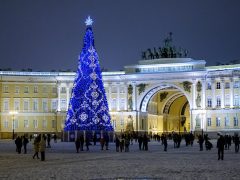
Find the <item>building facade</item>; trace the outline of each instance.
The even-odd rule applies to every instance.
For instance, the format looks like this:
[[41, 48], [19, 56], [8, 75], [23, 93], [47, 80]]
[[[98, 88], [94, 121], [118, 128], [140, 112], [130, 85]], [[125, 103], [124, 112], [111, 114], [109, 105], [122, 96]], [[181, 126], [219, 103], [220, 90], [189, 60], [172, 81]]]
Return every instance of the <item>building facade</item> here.
[[[219, 131], [228, 133], [232, 133], [240, 131], [239, 119], [240, 115], [240, 65], [210, 66], [206, 68], [204, 60], [196, 60], [189, 58], [160, 58], [162, 59], [145, 60], [141, 60], [137, 65], [125, 66], [124, 71], [114, 72], [103, 72], [103, 79], [110, 111], [112, 124], [116, 132], [130, 131], [143, 132], [147, 132], [151, 134], [166, 132], [190, 132], [188, 131], [215, 133]], [[0, 107], [1, 111], [0, 118], [0, 138], [12, 138], [13, 134], [17, 135], [44, 133], [57, 133], [60, 137], [63, 133], [64, 124], [75, 73], [69, 72], [30, 72], [0, 71]]]

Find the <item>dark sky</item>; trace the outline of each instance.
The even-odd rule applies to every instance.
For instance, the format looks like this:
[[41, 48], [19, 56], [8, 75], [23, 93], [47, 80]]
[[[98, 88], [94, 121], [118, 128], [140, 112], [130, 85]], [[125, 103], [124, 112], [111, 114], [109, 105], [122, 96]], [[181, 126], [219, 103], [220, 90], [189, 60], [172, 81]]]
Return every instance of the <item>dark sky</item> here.
[[169, 32], [173, 32], [173, 38], [176, 46], [181, 46], [189, 50], [189, 56], [195, 59], [203, 59], [207, 61], [207, 65], [214, 65], [218, 62], [227, 63], [232, 60], [240, 59], [240, 0], [200, 0], [196, 1], [190, 0], [0, 0], [0, 69], [11, 67], [14, 70], [19, 70], [27, 68], [31, 68], [36, 71], [64, 70], [68, 69], [77, 70], [78, 56], [81, 51], [83, 43], [83, 38], [86, 27], [84, 21], [89, 14], [94, 20], [93, 28], [95, 37], [95, 44], [100, 60], [100, 66], [112, 70], [121, 70], [125, 65], [136, 64], [141, 58], [141, 51], [151, 48], [162, 46], [163, 40]]

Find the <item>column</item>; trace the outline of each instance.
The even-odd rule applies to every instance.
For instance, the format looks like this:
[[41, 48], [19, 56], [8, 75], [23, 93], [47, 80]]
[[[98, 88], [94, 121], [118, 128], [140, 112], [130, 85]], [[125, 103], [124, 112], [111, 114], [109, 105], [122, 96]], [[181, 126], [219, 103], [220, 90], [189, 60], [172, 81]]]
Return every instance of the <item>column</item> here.
[[224, 79], [221, 79], [221, 107], [222, 109], [225, 108], [225, 84]]
[[128, 110], [128, 105], [127, 107], [128, 103], [128, 86], [126, 83], [125, 85], [124, 89], [125, 87], [124, 93], [125, 91], [125, 103], [124, 110], [128, 111], [126, 110]]
[[233, 78], [230, 78], [230, 108], [233, 108], [234, 92], [233, 83]]
[[60, 102], [61, 92], [61, 86], [59, 82], [57, 83], [58, 95], [58, 104], [57, 111], [60, 112], [61, 110], [61, 105], [60, 107], [61, 100]]
[[216, 106], [216, 102], [215, 91], [216, 87], [215, 83], [215, 79], [211, 79], [211, 83], [212, 95], [212, 107], [215, 108]]
[[68, 110], [69, 102], [69, 93], [70, 95], [69, 89], [70, 91], [69, 83], [67, 83], [66, 90], [66, 104], [67, 102], [66, 107], [67, 111]]
[[193, 104], [193, 109], [196, 109], [196, 80], [193, 80], [192, 88], [193, 86], [192, 90]]
[[201, 103], [202, 101], [202, 109], [205, 109], [206, 107], [206, 80], [204, 79], [202, 79], [202, 98]]
[[108, 98], [109, 96], [109, 101], [108, 105], [109, 107], [109, 111], [113, 110], [112, 109], [112, 105], [111, 107], [112, 101], [111, 95], [112, 97], [111, 93], [112, 94], [111, 84], [110, 83], [108, 87], [110, 88], [108, 88], [109, 90], [108, 96], [109, 94]]
[[132, 97], [133, 105], [132, 107], [134, 112], [136, 109], [136, 84], [134, 83], [132, 83], [133, 91]]
[[120, 84], [118, 84], [117, 87], [117, 111], [120, 111]]

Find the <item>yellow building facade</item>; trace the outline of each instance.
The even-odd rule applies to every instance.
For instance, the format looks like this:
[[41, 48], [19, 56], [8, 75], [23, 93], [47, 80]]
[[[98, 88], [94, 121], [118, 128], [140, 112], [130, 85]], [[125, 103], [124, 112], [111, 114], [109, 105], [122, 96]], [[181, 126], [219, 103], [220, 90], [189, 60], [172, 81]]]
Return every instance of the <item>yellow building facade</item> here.
[[[166, 59], [142, 60], [136, 65], [126, 66], [124, 71], [114, 72], [103, 72], [103, 79], [113, 126], [116, 132], [129, 131], [146, 132], [153, 134], [167, 132], [178, 132], [182, 133], [192, 131], [197, 132], [204, 131], [210, 133], [215, 133], [219, 131], [230, 133], [238, 132], [240, 127], [239, 123], [240, 113], [240, 65], [217, 66], [205, 67], [205, 60], [195, 60], [188, 58], [164, 58]], [[12, 138], [13, 134], [17, 135], [45, 133], [57, 134], [59, 137], [63, 135], [63, 131], [68, 103], [71, 96], [71, 91], [75, 74], [71, 72], [28, 72], [0, 71], [0, 138]]]

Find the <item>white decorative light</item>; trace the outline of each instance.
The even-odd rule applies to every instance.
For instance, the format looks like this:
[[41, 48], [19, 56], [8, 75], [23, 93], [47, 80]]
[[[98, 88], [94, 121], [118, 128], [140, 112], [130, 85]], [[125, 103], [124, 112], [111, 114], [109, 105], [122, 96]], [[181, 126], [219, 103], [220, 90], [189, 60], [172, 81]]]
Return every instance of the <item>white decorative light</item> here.
[[92, 26], [93, 22], [93, 21], [90, 17], [89, 15], [85, 22], [86, 26]]

